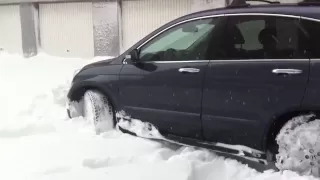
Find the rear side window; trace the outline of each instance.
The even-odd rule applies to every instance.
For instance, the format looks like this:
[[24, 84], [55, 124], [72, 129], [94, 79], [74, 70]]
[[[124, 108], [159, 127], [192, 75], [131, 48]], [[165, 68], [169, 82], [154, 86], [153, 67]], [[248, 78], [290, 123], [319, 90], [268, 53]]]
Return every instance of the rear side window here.
[[310, 58], [320, 58], [320, 22], [317, 22], [309, 20], [301, 20], [301, 25], [302, 23], [303, 28], [305, 28], [307, 32], [307, 38], [308, 49], [310, 54]]
[[306, 47], [304, 42], [306, 37], [302, 30], [298, 19], [285, 17], [267, 16], [246, 16], [229, 16], [227, 24], [224, 38], [217, 55], [219, 59], [284, 59], [307, 58], [306, 51]]
[[251, 20], [253, 21], [248, 21], [241, 23], [240, 23], [237, 25], [244, 39], [244, 43], [242, 46], [243, 49], [248, 50], [258, 50], [263, 48], [263, 47], [259, 40], [259, 34], [265, 27], [265, 22], [262, 20]]

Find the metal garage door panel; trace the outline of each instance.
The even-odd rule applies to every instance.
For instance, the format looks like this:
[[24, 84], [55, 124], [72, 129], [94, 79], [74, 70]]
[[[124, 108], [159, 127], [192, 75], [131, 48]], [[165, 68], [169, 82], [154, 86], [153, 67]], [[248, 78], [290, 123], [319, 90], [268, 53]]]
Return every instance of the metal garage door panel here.
[[128, 0], [124, 0], [122, 6], [123, 4], [122, 17], [122, 44], [122, 51], [128, 48], [139, 40], [146, 35], [167, 22], [191, 12], [191, 8], [192, 0], [142, 0], [136, 1]]
[[94, 56], [92, 10], [92, 3], [88, 2], [89, 3], [65, 3], [43, 4], [39, 4], [39, 14], [40, 36], [40, 46], [46, 53], [58, 56], [69, 57], [83, 57], [85, 58]]
[[22, 36], [21, 31], [20, 12], [19, 5], [3, 5], [5, 6], [0, 6], [0, 49], [2, 49], [10, 53], [17, 53], [22, 54]]

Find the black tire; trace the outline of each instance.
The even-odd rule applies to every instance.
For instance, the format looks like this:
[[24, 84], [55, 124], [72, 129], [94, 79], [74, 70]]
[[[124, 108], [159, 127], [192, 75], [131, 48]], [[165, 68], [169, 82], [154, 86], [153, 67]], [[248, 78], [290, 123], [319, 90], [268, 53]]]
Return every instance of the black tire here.
[[83, 100], [83, 117], [92, 124], [93, 124], [96, 132], [98, 134], [112, 130], [115, 126], [114, 110], [112, 105], [109, 99], [103, 94], [98, 91], [94, 90], [87, 90], [84, 95]]
[[320, 177], [320, 120], [314, 118], [313, 114], [309, 116], [302, 116], [296, 117], [291, 120], [284, 125], [277, 136], [276, 140], [279, 146], [278, 153], [276, 156], [276, 165], [279, 170], [289, 170], [294, 171], [302, 175], [312, 175], [316, 177]]

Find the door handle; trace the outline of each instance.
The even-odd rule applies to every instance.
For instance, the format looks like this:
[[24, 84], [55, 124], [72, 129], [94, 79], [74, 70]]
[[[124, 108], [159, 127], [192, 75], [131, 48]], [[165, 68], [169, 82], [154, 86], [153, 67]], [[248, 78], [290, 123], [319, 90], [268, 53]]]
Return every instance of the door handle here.
[[182, 73], [196, 73], [200, 72], [200, 69], [194, 68], [180, 68], [178, 71]]
[[301, 74], [302, 72], [302, 70], [298, 69], [274, 69], [273, 68], [272, 73], [279, 74], [293, 74], [291, 75], [297, 74]]

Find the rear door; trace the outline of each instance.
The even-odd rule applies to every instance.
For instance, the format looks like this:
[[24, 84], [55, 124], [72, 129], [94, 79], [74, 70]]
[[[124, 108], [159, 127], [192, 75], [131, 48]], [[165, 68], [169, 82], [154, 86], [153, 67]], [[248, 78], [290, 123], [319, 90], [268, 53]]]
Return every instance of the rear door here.
[[120, 78], [122, 82], [120, 89], [120, 98], [126, 112], [133, 117], [153, 124], [160, 129], [161, 133], [166, 134], [168, 133], [186, 137], [201, 138], [202, 131], [201, 114], [201, 100], [202, 96], [203, 80], [208, 63], [207, 52], [208, 43], [210, 42], [211, 32], [216, 29], [216, 25], [220, 22], [220, 17], [212, 18], [207, 17], [188, 20], [177, 24], [138, 46], [140, 59], [136, 64], [125, 64], [120, 74]]
[[281, 113], [299, 108], [305, 91], [309, 73], [309, 60], [306, 54], [305, 41], [305, 36], [299, 24], [299, 18], [285, 17], [273, 15], [257, 14], [252, 15], [248, 14], [240, 14], [236, 15], [228, 15], [228, 20], [227, 27], [225, 31], [224, 40], [219, 46], [211, 47], [216, 53], [213, 53], [205, 77], [204, 84], [202, 117], [204, 130], [204, 136], [208, 141], [220, 142], [230, 144], [240, 144], [260, 149], [263, 142], [265, 142], [264, 135], [268, 130], [271, 120]]
[[306, 30], [307, 28], [308, 36], [308, 43], [310, 51], [310, 59], [311, 57], [310, 66], [310, 74], [308, 86], [306, 92], [305, 97], [302, 104], [303, 108], [310, 110], [319, 110], [320, 108], [320, 22], [318, 21], [313, 20], [309, 19], [302, 19], [301, 23]]

